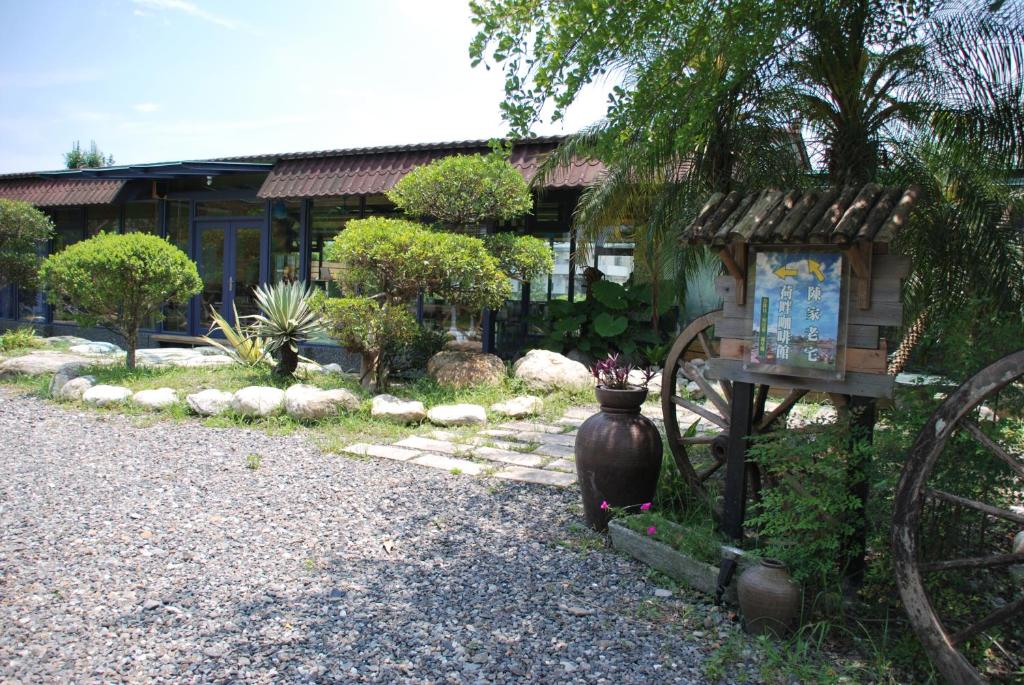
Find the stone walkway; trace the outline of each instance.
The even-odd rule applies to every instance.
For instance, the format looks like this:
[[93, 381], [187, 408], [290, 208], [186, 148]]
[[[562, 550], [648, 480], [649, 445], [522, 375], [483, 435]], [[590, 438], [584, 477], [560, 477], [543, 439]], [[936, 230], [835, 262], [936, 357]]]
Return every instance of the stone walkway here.
[[390, 459], [473, 476], [492, 476], [500, 479], [564, 487], [576, 482], [574, 451], [576, 430], [585, 419], [597, 411], [597, 407], [576, 407], [570, 409], [554, 423], [531, 420], [510, 421], [485, 428], [473, 434], [461, 434], [438, 429], [425, 436], [412, 436], [391, 444], [373, 444], [359, 443], [348, 446], [345, 451], [360, 455]]

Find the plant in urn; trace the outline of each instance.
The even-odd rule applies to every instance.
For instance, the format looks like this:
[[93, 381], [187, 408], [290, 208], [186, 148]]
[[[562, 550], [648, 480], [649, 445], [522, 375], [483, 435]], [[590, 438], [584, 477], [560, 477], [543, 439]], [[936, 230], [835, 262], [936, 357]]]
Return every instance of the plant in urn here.
[[[653, 499], [661, 469], [662, 443], [658, 430], [652, 421], [639, 412], [648, 392], [646, 386], [653, 373], [644, 371], [641, 384], [630, 384], [629, 377], [633, 366], [621, 363], [617, 354], [595, 364], [591, 371], [597, 380], [596, 395], [601, 411], [586, 420], [578, 430], [575, 446], [575, 463], [582, 496], [585, 517], [588, 525], [599, 531], [606, 531], [611, 510], [640, 505]], [[602, 502], [608, 502], [606, 509], [601, 507]]]

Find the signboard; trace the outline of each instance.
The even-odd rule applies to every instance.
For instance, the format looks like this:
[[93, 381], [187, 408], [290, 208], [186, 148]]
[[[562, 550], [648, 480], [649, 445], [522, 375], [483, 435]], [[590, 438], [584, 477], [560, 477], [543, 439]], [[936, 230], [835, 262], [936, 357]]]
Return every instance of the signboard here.
[[843, 253], [836, 251], [801, 249], [767, 249], [757, 252], [752, 264], [753, 291], [751, 325], [752, 337], [749, 354], [744, 361], [744, 369], [781, 375], [842, 380], [845, 376], [845, 338], [846, 294]]

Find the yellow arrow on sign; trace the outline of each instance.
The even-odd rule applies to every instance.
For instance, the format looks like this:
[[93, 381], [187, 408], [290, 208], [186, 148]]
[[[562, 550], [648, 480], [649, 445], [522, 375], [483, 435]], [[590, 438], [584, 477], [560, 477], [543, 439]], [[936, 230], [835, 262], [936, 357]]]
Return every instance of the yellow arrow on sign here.
[[798, 270], [794, 267], [790, 265], [786, 265], [777, 269], [773, 272], [778, 278], [783, 279], [787, 277], [794, 277], [798, 275]]
[[808, 272], [813, 275], [820, 282], [824, 281], [824, 274], [821, 267], [820, 263], [814, 260], [808, 259], [807, 262]]

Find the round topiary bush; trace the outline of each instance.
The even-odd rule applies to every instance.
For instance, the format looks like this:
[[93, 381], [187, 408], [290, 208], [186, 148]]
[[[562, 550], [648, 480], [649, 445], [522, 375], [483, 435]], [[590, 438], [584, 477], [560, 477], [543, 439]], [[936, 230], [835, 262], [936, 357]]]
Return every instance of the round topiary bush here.
[[0, 289], [12, 283], [22, 287], [30, 288], [35, 284], [38, 267], [38, 248], [48, 240], [53, 231], [53, 224], [47, 215], [26, 202], [4, 199], [0, 198]]
[[121, 235], [101, 233], [97, 236], [70, 246], [46, 259], [40, 270], [40, 276], [50, 301], [55, 304], [63, 304], [79, 324], [85, 326], [103, 326], [123, 336], [126, 343], [128, 368], [134, 368], [139, 328], [153, 317], [162, 319], [162, 306], [170, 304], [184, 304], [203, 287], [195, 265], [185, 253], [165, 240], [148, 234], [134, 233]]

